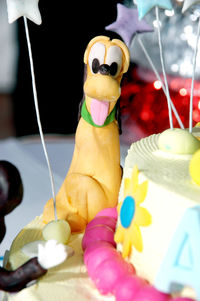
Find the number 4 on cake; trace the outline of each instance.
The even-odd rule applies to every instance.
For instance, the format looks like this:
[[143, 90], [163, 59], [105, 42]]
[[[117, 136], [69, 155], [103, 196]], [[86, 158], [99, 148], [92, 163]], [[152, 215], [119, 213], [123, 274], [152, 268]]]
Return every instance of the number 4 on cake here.
[[184, 286], [190, 287], [194, 289], [196, 293], [197, 300], [200, 300], [200, 286], [199, 282], [200, 268], [200, 262], [199, 258], [200, 254], [200, 206], [196, 206], [187, 210], [180, 223], [176, 231], [166, 255], [162, 264], [159, 272], [156, 278], [155, 283], [156, 288], [163, 292], [172, 293], [176, 291], [180, 291]]

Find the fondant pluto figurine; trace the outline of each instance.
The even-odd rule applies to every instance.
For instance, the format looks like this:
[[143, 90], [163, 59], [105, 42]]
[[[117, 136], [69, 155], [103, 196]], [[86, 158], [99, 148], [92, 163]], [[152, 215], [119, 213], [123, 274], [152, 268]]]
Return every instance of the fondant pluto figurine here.
[[[4, 268], [0, 267], [0, 290], [11, 292], [16, 292], [26, 287], [28, 283], [40, 277], [46, 273], [49, 268], [57, 265], [66, 259], [67, 254], [66, 254], [64, 246], [61, 251], [60, 248], [61, 245], [56, 243], [56, 242], [52, 240], [47, 242], [44, 246], [40, 246], [38, 256], [34, 257], [29, 260], [24, 264], [15, 270], [11, 271]], [[19, 173], [17, 169], [14, 165], [7, 161], [0, 161], [0, 242], [2, 241], [5, 235], [6, 229], [4, 219], [4, 217], [12, 211], [21, 203], [23, 195], [23, 186], [21, 178]], [[58, 250], [60, 256], [57, 256]]]
[[[118, 123], [116, 119], [116, 105], [121, 93], [120, 84], [123, 74], [128, 70], [130, 58], [128, 49], [124, 43], [117, 39], [110, 40], [107, 36], [97, 36], [89, 42], [84, 55], [84, 62], [87, 66], [87, 74], [84, 87], [85, 98], [81, 108], [81, 117], [76, 131], [75, 140], [75, 148], [70, 168], [66, 177], [56, 197], [56, 201], [57, 215], [59, 219], [63, 219], [68, 221], [71, 227], [72, 231], [82, 231], [88, 222], [93, 219], [98, 212], [104, 208], [116, 206], [121, 180], [120, 153], [119, 134]], [[43, 214], [43, 219], [45, 224], [54, 219], [54, 212], [53, 201], [51, 198], [45, 206]]]

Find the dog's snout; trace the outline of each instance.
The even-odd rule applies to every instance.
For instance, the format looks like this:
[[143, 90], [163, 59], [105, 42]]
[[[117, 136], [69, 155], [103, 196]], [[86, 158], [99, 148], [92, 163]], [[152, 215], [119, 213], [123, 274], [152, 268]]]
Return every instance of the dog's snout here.
[[110, 66], [107, 64], [103, 64], [99, 66], [99, 70], [100, 74], [105, 75], [109, 75], [110, 71]]

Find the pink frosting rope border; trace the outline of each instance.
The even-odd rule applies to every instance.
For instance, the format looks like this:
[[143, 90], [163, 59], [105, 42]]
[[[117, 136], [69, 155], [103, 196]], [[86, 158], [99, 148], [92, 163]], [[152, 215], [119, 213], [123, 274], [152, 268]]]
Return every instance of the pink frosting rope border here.
[[82, 242], [82, 246], [84, 253], [84, 262], [87, 268], [88, 274], [94, 283], [96, 287], [102, 295], [114, 295], [116, 300], [117, 301], [193, 301], [193, 299], [180, 297], [173, 298], [171, 295], [160, 292], [145, 280], [137, 276], [134, 266], [123, 258], [120, 252], [116, 251], [116, 244], [114, 240], [114, 236], [117, 220], [117, 212], [116, 208], [107, 208], [98, 213], [94, 219], [87, 225]]

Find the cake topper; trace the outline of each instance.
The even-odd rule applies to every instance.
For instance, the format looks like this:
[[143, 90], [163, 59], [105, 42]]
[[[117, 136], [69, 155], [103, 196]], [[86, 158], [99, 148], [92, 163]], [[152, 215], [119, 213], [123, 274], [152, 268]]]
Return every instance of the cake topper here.
[[113, 23], [107, 26], [106, 25], [106, 30], [110, 30], [115, 32], [119, 34], [123, 39], [127, 46], [129, 47], [134, 37], [138, 33], [152, 32], [153, 28], [149, 26], [147, 22], [144, 20], [139, 21], [138, 18], [138, 13], [137, 9], [132, 9], [125, 6], [119, 3], [117, 5], [117, 20]]
[[57, 216], [55, 202], [55, 189], [54, 178], [53, 173], [48, 154], [46, 146], [40, 118], [40, 114], [39, 110], [38, 101], [37, 91], [35, 77], [34, 66], [32, 52], [30, 37], [29, 32], [27, 18], [39, 25], [41, 24], [41, 16], [39, 11], [38, 4], [39, 0], [7, 0], [8, 19], [10, 23], [14, 22], [17, 19], [23, 15], [26, 36], [29, 56], [31, 73], [32, 80], [32, 84], [34, 103], [35, 107], [38, 126], [42, 145], [47, 164], [49, 173], [51, 186], [52, 194], [54, 205], [54, 210], [55, 220], [57, 220]]
[[[116, 119], [116, 109], [117, 101], [120, 95], [120, 84], [123, 74], [128, 70], [129, 64], [129, 52], [127, 46], [121, 41], [117, 39], [111, 40], [105, 36], [98, 36], [91, 40], [86, 49], [84, 56], [84, 62], [87, 67], [87, 75], [84, 86], [85, 99], [81, 109], [81, 117], [76, 132], [74, 153], [68, 173], [56, 197], [56, 202], [58, 218], [63, 219], [68, 221], [73, 231], [82, 231], [90, 220], [101, 210], [107, 207], [116, 207], [121, 179], [120, 155], [119, 134], [118, 125]], [[45, 206], [43, 214], [43, 220], [46, 223], [54, 219], [52, 200], [49, 200]]]
[[200, 1], [198, 0], [184, 0], [184, 2], [182, 10], [183, 13], [187, 10], [192, 6], [196, 4], [200, 3]]
[[[106, 27], [106, 29], [111, 30], [120, 34], [129, 47], [133, 39], [137, 37], [139, 43], [149, 63], [158, 79], [161, 83], [164, 92], [179, 123], [181, 129], [183, 130], [184, 128], [183, 124], [173, 104], [167, 91], [168, 87], [167, 83], [167, 79], [165, 76], [165, 86], [163, 83], [148, 53], [148, 52], [143, 43], [142, 40], [138, 34], [144, 32], [141, 30], [137, 32], [135, 24], [142, 22], [134, 19], [138, 17], [134, 13], [135, 9], [126, 7], [118, 3], [117, 8], [118, 16], [116, 22]], [[161, 150], [172, 153], [177, 154], [193, 154], [200, 146], [199, 141], [192, 135], [185, 131], [181, 131], [180, 129], [175, 129], [175, 131], [168, 130], [162, 133], [159, 138], [158, 143]], [[172, 9], [171, 2], [158, 2], [154, 1], [150, 1], [147, 3], [144, 1], [137, 1], [138, 10], [139, 12], [140, 18], [143, 18], [149, 10], [156, 6], [156, 25], [153, 25], [158, 28], [158, 38], [160, 50], [161, 62], [164, 76], [165, 74], [165, 68], [164, 61], [161, 38], [160, 29], [160, 24], [158, 12], [158, 7]], [[193, 76], [191, 88], [190, 113], [190, 128], [189, 132], [192, 133], [192, 104], [194, 84], [194, 80], [196, 61], [198, 45], [200, 28], [200, 22], [199, 22], [196, 45], [194, 58], [193, 69]], [[172, 121], [172, 117], [169, 110], [170, 124]], [[142, 24], [140, 24], [140, 29], [142, 28]], [[171, 129], [173, 129], [173, 125], [172, 123]], [[132, 35], [129, 33], [134, 33]]]
[[22, 202], [23, 194], [23, 186], [22, 182], [21, 177], [17, 168], [12, 164], [10, 162], [1, 160], [0, 163], [0, 229], [0, 244], [4, 237], [6, 232], [6, 228], [4, 218], [7, 215], [12, 211]]
[[141, 0], [137, 0], [134, 2], [136, 2], [138, 9], [139, 15], [139, 19], [142, 19], [149, 11], [155, 7], [158, 7], [163, 9], [172, 10], [172, 5], [170, 0], [147, 0], [149, 1]]
[[[138, 17], [138, 13], [136, 13], [137, 10], [133, 8], [129, 8], [123, 5], [119, 4], [117, 4], [117, 14], [118, 14], [116, 22], [113, 23], [105, 27], [107, 28], [104, 29], [113, 31], [117, 33], [121, 36], [128, 47], [130, 46], [133, 39], [137, 38], [138, 41], [155, 75], [160, 82], [162, 86], [163, 91], [167, 98], [167, 92], [165, 88], [164, 84], [151, 58], [148, 53], [147, 49], [146, 49], [140, 36], [142, 33], [149, 32], [153, 31], [153, 29], [147, 24], [145, 20], [139, 20]], [[180, 127], [184, 130], [184, 126], [176, 109], [171, 99], [172, 98], [168, 99], [170, 100], [171, 107], [178, 122]]]
[[[194, 87], [195, 73], [197, 56], [199, 40], [200, 32], [200, 19], [198, 16], [198, 25], [197, 30], [196, 43], [194, 53], [193, 61], [192, 76], [191, 89], [190, 96], [190, 100], [189, 117], [189, 132], [192, 133], [193, 123], [193, 101]], [[182, 10], [183, 13], [193, 5], [199, 3], [200, 3], [200, 1], [198, 0], [185, 0], [184, 3]]]
[[[4, 268], [0, 267], [0, 289], [5, 291], [14, 292], [18, 291], [24, 288], [30, 282], [38, 278], [46, 273], [48, 268], [54, 267], [64, 261], [67, 257], [67, 253], [64, 245], [59, 244], [55, 241], [48, 241], [43, 245], [39, 245], [39, 249], [37, 253], [33, 258], [29, 260], [23, 265], [13, 271], [8, 270]], [[12, 211], [21, 203], [23, 196], [23, 186], [20, 174], [18, 170], [14, 165], [7, 161], [0, 161], [0, 242], [2, 241], [5, 235], [6, 229], [5, 224], [4, 217]]]
[[11, 23], [15, 21], [19, 18], [23, 16], [29, 19], [35, 23], [39, 25], [42, 23], [40, 12], [38, 6], [38, 4], [39, 0], [7, 0], [7, 4], [8, 18], [9, 23]]
[[51, 239], [56, 239], [57, 243], [67, 242], [69, 237], [70, 237], [71, 231], [70, 227], [66, 221], [59, 221], [57, 217], [56, 203], [55, 190], [54, 178], [53, 173], [48, 154], [45, 141], [41, 122], [39, 109], [38, 102], [37, 90], [35, 78], [34, 64], [33, 61], [32, 50], [29, 32], [28, 26], [27, 17], [34, 22], [39, 25], [41, 24], [41, 18], [40, 13], [38, 7], [38, 0], [25, 0], [21, 1], [17, 0], [7, 0], [8, 8], [8, 17], [11, 23], [12, 22], [23, 15], [26, 36], [27, 42], [30, 65], [32, 81], [33, 96], [36, 113], [37, 122], [42, 145], [47, 164], [49, 173], [52, 195], [53, 202], [54, 208], [54, 220], [51, 224], [46, 226], [43, 232], [45, 240], [48, 235], [48, 239], [53, 238]]
[[168, 10], [172, 10], [171, 0], [151, 0], [149, 1], [137, 0], [137, 4], [139, 13], [139, 18], [141, 19], [154, 7], [155, 7], [156, 21], [156, 25], [157, 29], [159, 46], [160, 52], [160, 57], [162, 69], [164, 80], [166, 92], [169, 115], [169, 118], [170, 128], [173, 129], [173, 125], [172, 112], [171, 108], [169, 90], [166, 73], [163, 53], [161, 36], [160, 27], [161, 26], [159, 16], [159, 8], [168, 9]]

